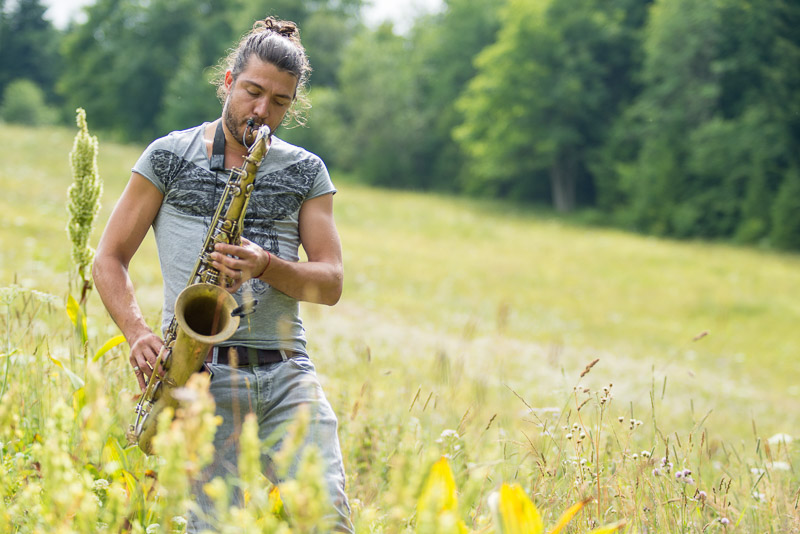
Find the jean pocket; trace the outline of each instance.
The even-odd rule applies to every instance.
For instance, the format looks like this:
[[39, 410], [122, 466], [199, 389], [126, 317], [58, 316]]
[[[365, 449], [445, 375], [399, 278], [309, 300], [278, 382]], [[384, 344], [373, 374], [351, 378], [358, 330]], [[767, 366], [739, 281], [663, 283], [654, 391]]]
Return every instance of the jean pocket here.
[[309, 357], [305, 355], [300, 355], [289, 359], [288, 362], [299, 370], [312, 373], [315, 373], [315, 368]]

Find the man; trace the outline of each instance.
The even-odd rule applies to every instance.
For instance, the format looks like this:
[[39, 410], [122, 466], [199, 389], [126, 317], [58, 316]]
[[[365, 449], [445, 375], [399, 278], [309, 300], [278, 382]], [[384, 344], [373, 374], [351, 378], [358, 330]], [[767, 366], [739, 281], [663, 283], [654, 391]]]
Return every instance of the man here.
[[[331, 517], [338, 531], [353, 532], [344, 487], [344, 472], [337, 434], [337, 420], [322, 391], [307, 353], [298, 300], [334, 305], [342, 292], [343, 270], [340, 240], [334, 223], [332, 198], [335, 191], [325, 166], [317, 156], [271, 136], [267, 155], [257, 173], [245, 220], [241, 246], [217, 244], [211, 266], [220, 271], [239, 304], [259, 300], [252, 313], [243, 318], [236, 333], [220, 347], [215, 347], [206, 361], [211, 374], [210, 389], [223, 422], [216, 432], [214, 463], [205, 471], [206, 478], [236, 474], [238, 433], [247, 411], [255, 411], [262, 440], [284, 430], [301, 410], [310, 410], [311, 420], [307, 441], [318, 447], [325, 462], [325, 475], [331, 499]], [[170, 322], [176, 297], [187, 283], [231, 168], [241, 166], [253, 137], [247, 121], [276, 130], [303, 90], [310, 68], [295, 24], [271, 18], [258, 22], [228, 57], [219, 87], [224, 102], [220, 119], [155, 140], [137, 161], [128, 184], [112, 214], [98, 246], [93, 273], [98, 293], [130, 346], [130, 363], [143, 390], [164, 341], [147, 326], [138, 305], [127, 267], [151, 225], [154, 229], [165, 286], [163, 328]], [[190, 518], [190, 532], [209, 527], [205, 520], [213, 507], [198, 483], [194, 493], [204, 513]], [[301, 243], [309, 261], [299, 262], [298, 248]]]

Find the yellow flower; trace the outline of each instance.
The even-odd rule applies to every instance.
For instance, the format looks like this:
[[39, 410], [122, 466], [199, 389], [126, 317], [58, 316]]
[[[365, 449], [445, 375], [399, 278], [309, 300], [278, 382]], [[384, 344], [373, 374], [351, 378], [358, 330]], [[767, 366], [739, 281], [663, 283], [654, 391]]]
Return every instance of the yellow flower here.
[[543, 534], [544, 528], [541, 516], [536, 507], [518, 484], [513, 485], [503, 484], [497, 494], [493, 494], [490, 504], [495, 513], [497, 526], [502, 534]]
[[[500, 534], [543, 534], [545, 530], [541, 516], [535, 505], [528, 497], [519, 485], [513, 485], [503, 484], [498, 492], [492, 494], [489, 499], [489, 504], [495, 516], [495, 520]], [[592, 498], [588, 498], [573, 505], [564, 512], [549, 534], [559, 534], [562, 530], [585, 505], [590, 502]], [[625, 521], [603, 526], [594, 530], [589, 534], [610, 534], [620, 529], [625, 525]]]
[[417, 513], [417, 533], [421, 534], [429, 532], [443, 533], [450, 532], [461, 534], [468, 532], [463, 520], [458, 518], [458, 507], [456, 485], [453, 475], [446, 458], [442, 457], [432, 467], [418, 500]]

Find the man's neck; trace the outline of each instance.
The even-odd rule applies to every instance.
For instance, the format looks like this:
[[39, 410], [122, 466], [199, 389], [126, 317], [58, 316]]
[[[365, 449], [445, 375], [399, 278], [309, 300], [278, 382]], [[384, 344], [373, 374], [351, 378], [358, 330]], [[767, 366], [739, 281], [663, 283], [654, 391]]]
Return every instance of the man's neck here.
[[[248, 149], [243, 143], [243, 139], [237, 139], [229, 130], [223, 120], [223, 129], [225, 136], [225, 153], [226, 167], [239, 166], [247, 155]], [[233, 161], [234, 165], [228, 165], [229, 161]]]
[[[223, 168], [228, 169], [242, 165], [249, 150], [242, 144], [241, 140], [236, 140], [232, 134], [222, 121], [222, 128], [224, 136], [224, 148], [222, 152], [224, 156]], [[220, 118], [208, 125], [204, 134], [209, 160], [214, 164], [212, 159], [214, 155], [214, 143], [219, 125], [222, 119]]]

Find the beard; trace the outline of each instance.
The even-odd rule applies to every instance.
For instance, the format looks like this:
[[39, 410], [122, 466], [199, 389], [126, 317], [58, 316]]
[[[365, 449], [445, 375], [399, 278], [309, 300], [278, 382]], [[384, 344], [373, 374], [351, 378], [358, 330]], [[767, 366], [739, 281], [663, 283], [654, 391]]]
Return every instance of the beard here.
[[[230, 102], [230, 97], [229, 95], [223, 108], [223, 121], [228, 130], [236, 141], [246, 147], [250, 145], [254, 140], [254, 129], [257, 129], [260, 123], [255, 117], [249, 117], [241, 119], [235, 115]], [[251, 119], [256, 123], [253, 130], [246, 124]]]

